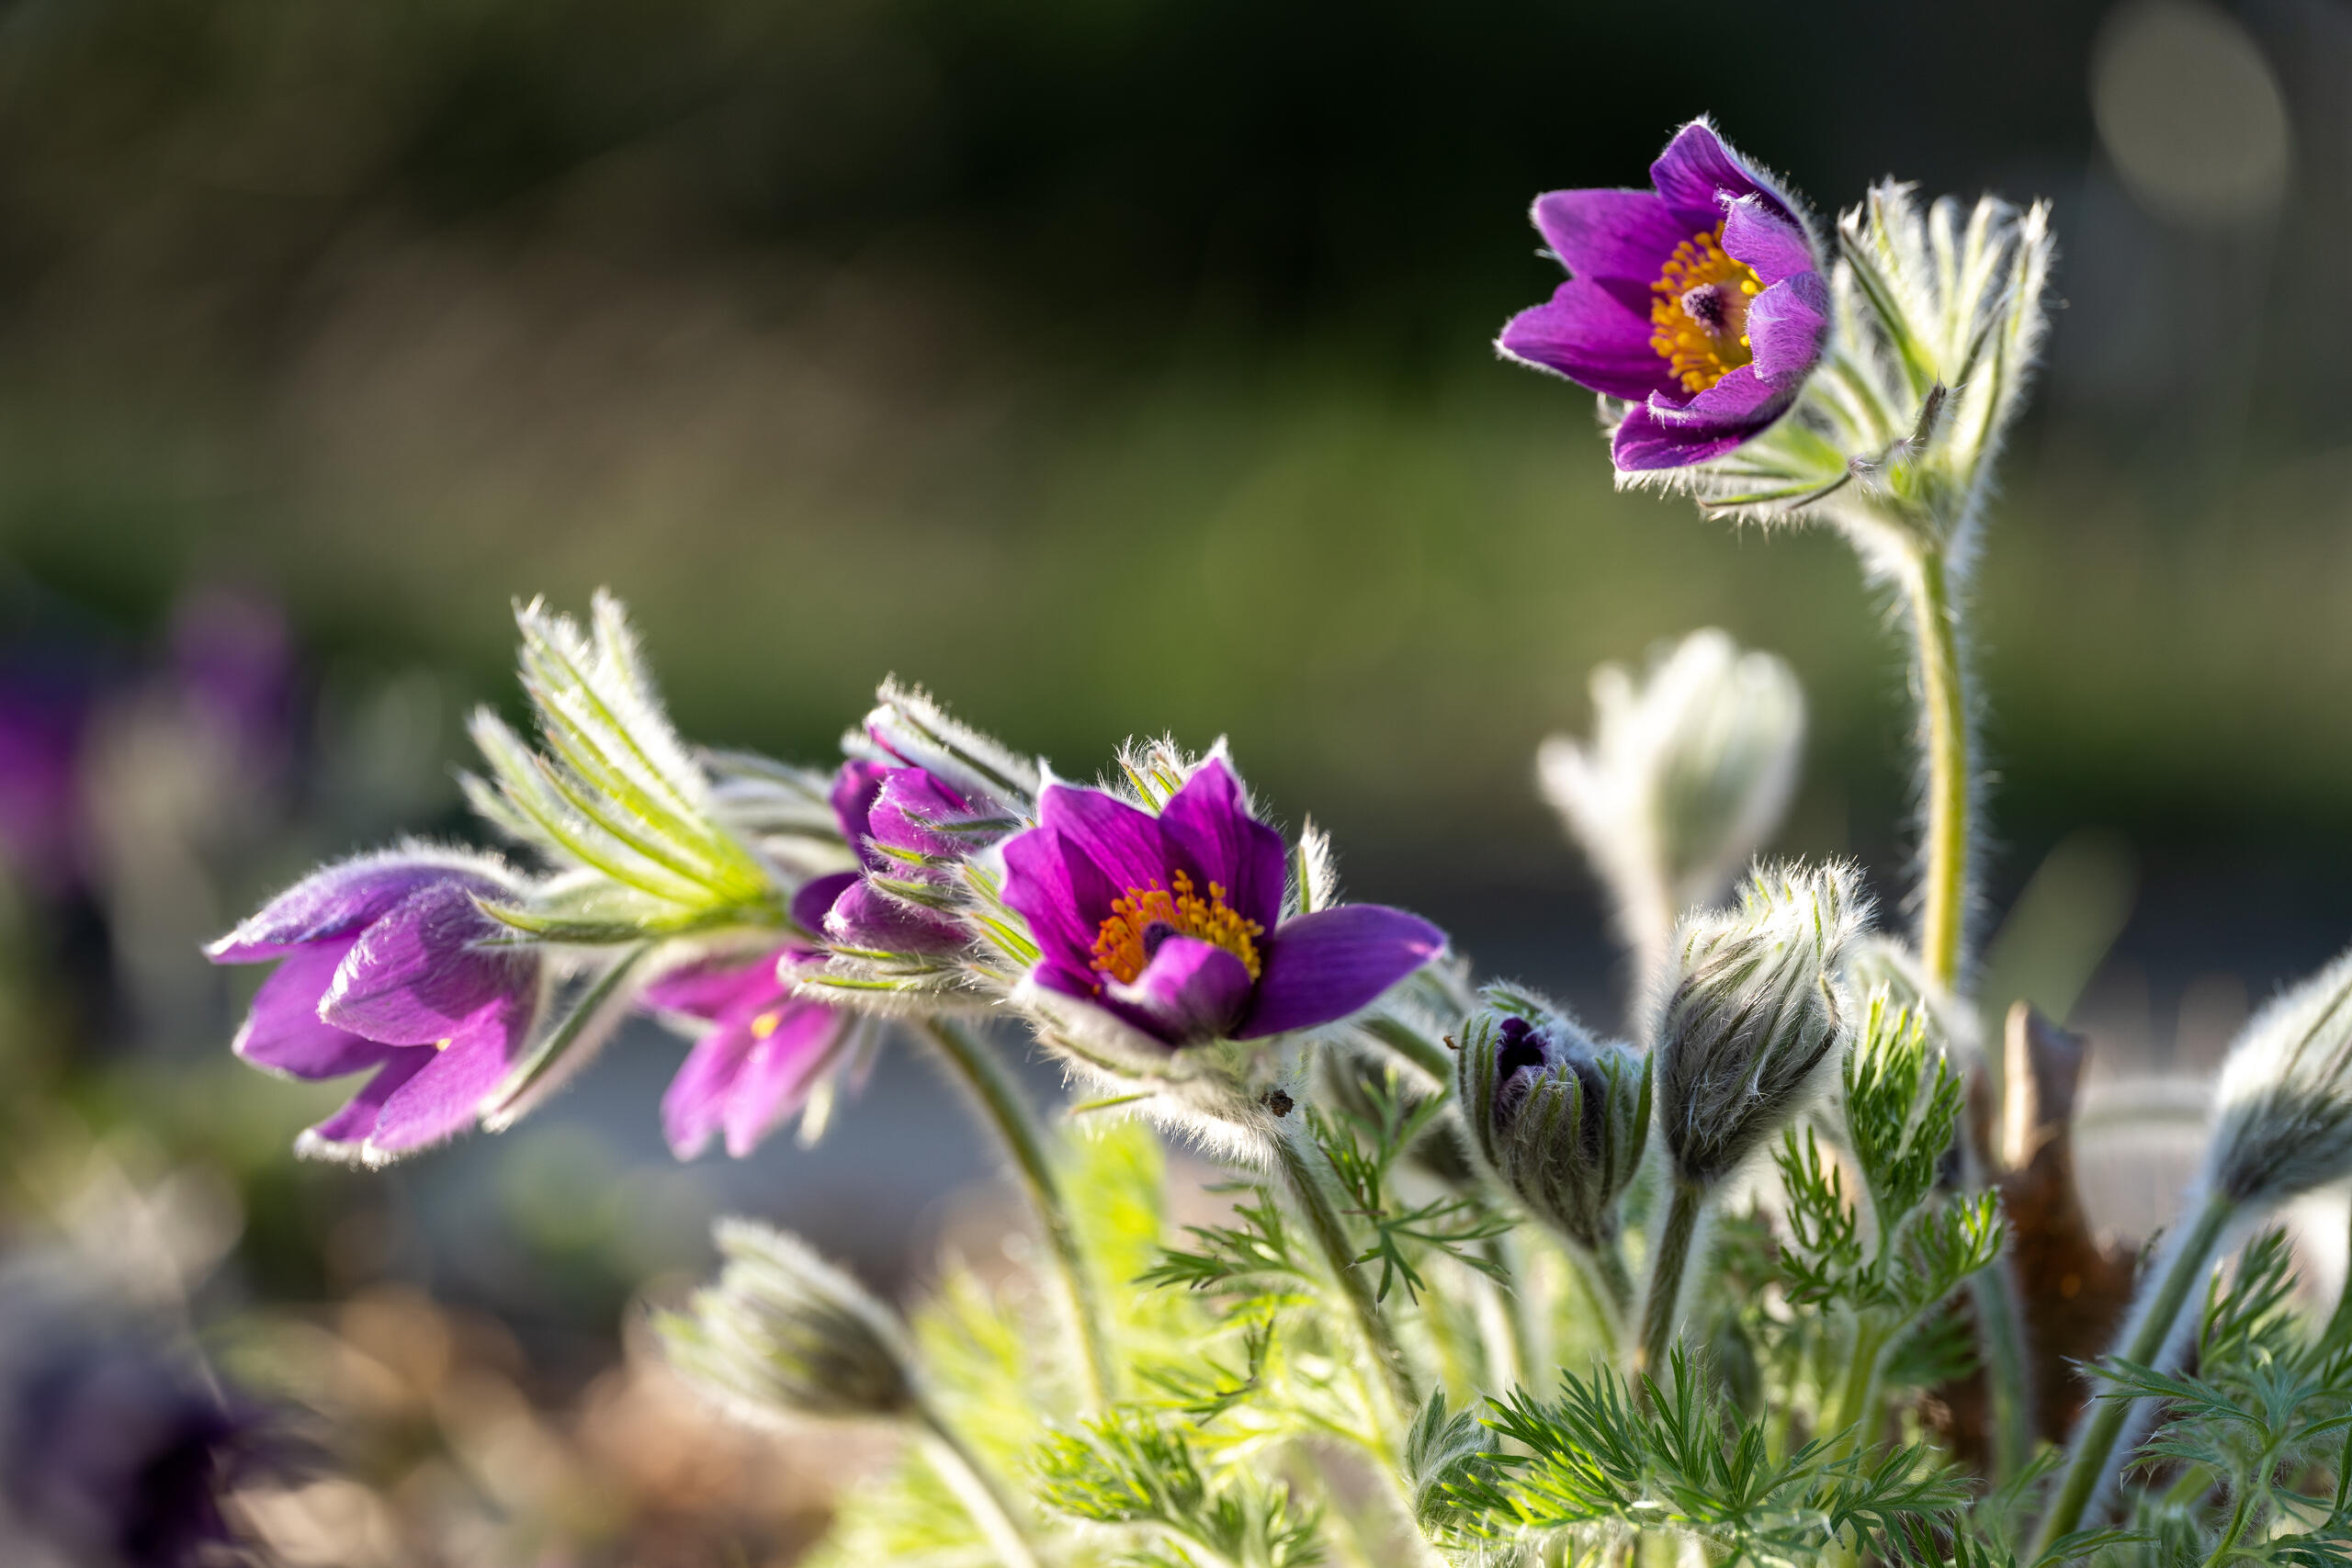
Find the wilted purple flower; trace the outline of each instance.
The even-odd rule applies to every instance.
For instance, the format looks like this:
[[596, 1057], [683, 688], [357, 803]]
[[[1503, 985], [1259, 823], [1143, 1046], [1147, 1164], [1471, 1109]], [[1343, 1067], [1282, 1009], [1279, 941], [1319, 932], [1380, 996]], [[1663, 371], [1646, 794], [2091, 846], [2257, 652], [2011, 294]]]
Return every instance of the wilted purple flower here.
[[648, 986], [641, 999], [646, 1007], [708, 1023], [663, 1097], [662, 1116], [667, 1140], [678, 1159], [694, 1159], [716, 1133], [722, 1133], [729, 1154], [745, 1157], [775, 1127], [803, 1106], [829, 1066], [838, 1061], [857, 1021], [854, 1013], [795, 995], [784, 967], [815, 958], [809, 951], [787, 945], [750, 962], [713, 962], [675, 971]]
[[1785, 412], [1820, 355], [1830, 300], [1798, 202], [1732, 150], [1703, 118], [1684, 126], [1652, 166], [1652, 190], [1586, 189], [1547, 193], [1534, 202], [1533, 221], [1570, 276], [1547, 304], [1522, 312], [1507, 323], [1497, 344], [1505, 354], [1634, 405], [1615, 430], [1611, 457], [1620, 470], [1672, 469], [1716, 457], [1748, 440]]
[[970, 937], [953, 917], [876, 886], [876, 877], [913, 888], [945, 887], [944, 866], [1001, 836], [1001, 816], [987, 803], [977, 803], [924, 768], [854, 759], [844, 763], [836, 777], [831, 797], [842, 834], [858, 856], [861, 869], [812, 880], [794, 900], [795, 918], [839, 949], [860, 953], [944, 955], [963, 950]]
[[1039, 987], [1099, 1006], [1129, 1025], [1172, 1046], [1217, 1038], [1252, 1039], [1329, 1022], [1363, 1007], [1442, 951], [1444, 933], [1417, 916], [1375, 905], [1338, 906], [1282, 920], [1286, 854], [1279, 833], [1252, 816], [1239, 782], [1221, 757], [1195, 770], [1157, 817], [1103, 791], [1056, 784], [1042, 792], [1038, 825], [1006, 842], [1003, 902], [1025, 919], [1042, 953], [1030, 977]]
[[279, 967], [261, 987], [233, 1049], [257, 1066], [305, 1079], [327, 1079], [372, 1069], [374, 1075], [345, 1108], [303, 1135], [305, 1151], [377, 1162], [445, 1140], [474, 1122], [483, 1102], [503, 1080], [534, 1021], [540, 996], [539, 964], [528, 950], [488, 944], [501, 930], [475, 900], [514, 897], [519, 887], [503, 863], [488, 856], [408, 846], [324, 867], [275, 899], [206, 951], [216, 964], [278, 961]]

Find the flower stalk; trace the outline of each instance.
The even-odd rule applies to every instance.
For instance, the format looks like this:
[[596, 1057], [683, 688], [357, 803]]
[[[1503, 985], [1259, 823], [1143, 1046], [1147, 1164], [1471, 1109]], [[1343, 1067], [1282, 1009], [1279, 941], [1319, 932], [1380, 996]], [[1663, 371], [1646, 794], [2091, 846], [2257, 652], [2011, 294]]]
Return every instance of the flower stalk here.
[[1040, 1568], [1040, 1560], [1009, 1498], [950, 1424], [925, 1400], [914, 1411], [914, 1427], [925, 1458], [986, 1539], [1004, 1568]]
[[1120, 1384], [1094, 1281], [1042, 1134], [1021, 1092], [992, 1053], [961, 1023], [945, 1016], [923, 1018], [916, 1027], [973, 1098], [1000, 1139], [1042, 1231], [1065, 1311], [1082, 1349], [1080, 1359], [1089, 1407], [1099, 1407], [1114, 1397]]
[[1634, 1371], [1653, 1373], [1665, 1367], [1682, 1320], [1681, 1303], [1690, 1266], [1701, 1247], [1709, 1189], [1679, 1178], [1673, 1182], [1668, 1213], [1651, 1253], [1651, 1265], [1643, 1300], [1641, 1341]]
[[[2224, 1234], [2240, 1207], [2218, 1191], [2207, 1199], [2192, 1222], [2176, 1233], [2142, 1298], [2119, 1350], [2120, 1358], [2146, 1366], [2158, 1366], [2175, 1337], [2196, 1289], [2211, 1271]], [[2031, 1556], [2037, 1560], [2081, 1524], [2088, 1509], [2104, 1494], [2124, 1461], [2120, 1443], [2141, 1399], [2105, 1396], [2094, 1403], [2070, 1445], [2067, 1467], [2058, 1490], [2040, 1525]]]
[[1270, 1140], [1279, 1171], [1314, 1243], [1332, 1272], [1346, 1303], [1347, 1315], [1377, 1374], [1363, 1380], [1382, 1429], [1384, 1449], [1393, 1450], [1405, 1414], [1415, 1408], [1418, 1402], [1403, 1352], [1364, 1273], [1356, 1267], [1356, 1252], [1344, 1222], [1323, 1179], [1311, 1163], [1299, 1136], [1286, 1133]]

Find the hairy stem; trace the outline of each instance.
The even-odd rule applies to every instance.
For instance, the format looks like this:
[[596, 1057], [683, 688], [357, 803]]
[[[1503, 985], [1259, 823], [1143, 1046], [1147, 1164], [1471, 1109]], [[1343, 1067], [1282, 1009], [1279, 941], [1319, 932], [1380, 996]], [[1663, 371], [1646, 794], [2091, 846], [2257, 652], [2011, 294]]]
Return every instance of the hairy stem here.
[[1679, 1307], [1686, 1274], [1698, 1243], [1707, 1189], [1678, 1177], [1674, 1179], [1668, 1209], [1651, 1251], [1649, 1276], [1644, 1298], [1641, 1341], [1635, 1372], [1661, 1376], [1680, 1325]]
[[1120, 1384], [1089, 1261], [1084, 1255], [1043, 1134], [1025, 1099], [992, 1051], [957, 1021], [937, 1017], [923, 1019], [917, 1027], [971, 1092], [1007, 1152], [1045, 1237], [1069, 1318], [1081, 1346], [1089, 1406], [1101, 1406], [1112, 1398]]
[[927, 1460], [972, 1519], [1006, 1568], [1039, 1568], [1039, 1558], [1006, 1495], [957, 1433], [925, 1402], [916, 1411], [917, 1430]]
[[1375, 1366], [1379, 1374], [1367, 1380], [1375, 1405], [1385, 1409], [1384, 1426], [1391, 1449], [1403, 1419], [1419, 1405], [1399, 1346], [1363, 1270], [1355, 1267], [1356, 1250], [1329, 1192], [1295, 1135], [1286, 1134], [1273, 1138], [1278, 1164], [1295, 1204], [1305, 1220], [1311, 1237], [1336, 1278], [1364, 1350]]
[[[2196, 1289], [2210, 1270], [2222, 1234], [2236, 1213], [2236, 1205], [2218, 1195], [2210, 1198], [2194, 1221], [2168, 1247], [2169, 1258], [2143, 1288], [2118, 1353], [2121, 1358], [2145, 1365], [2158, 1365]], [[2077, 1528], [2116, 1472], [2122, 1458], [2116, 1450], [2139, 1399], [2101, 1397], [2086, 1409], [2072, 1443], [2063, 1482], [2041, 1524], [2031, 1556], [2038, 1559], [2059, 1539]]]
[[1834, 1451], [1839, 1458], [1868, 1448], [1871, 1438], [1865, 1426], [1877, 1412], [1884, 1352], [1892, 1337], [1887, 1325], [1875, 1322], [1867, 1313], [1859, 1319], [1849, 1362], [1837, 1403], [1826, 1429], [1834, 1435]]
[[1924, 755], [1924, 846], [1918, 936], [1920, 955], [1929, 977], [1943, 989], [1956, 992], [1964, 960], [1964, 925], [1968, 908], [1973, 772], [1968, 696], [1960, 652], [1959, 607], [1952, 596], [1948, 565], [1938, 547], [1924, 545], [1914, 552], [1905, 584], [1915, 640], [1915, 673], [1921, 709], [1921, 738]]
[[[1965, 667], [1961, 655], [1961, 605], [1953, 592], [1950, 565], [1938, 545], [1916, 545], [1904, 578], [1914, 639], [1915, 686], [1920, 704], [1924, 822], [1918, 945], [1929, 980], [1953, 997], [1961, 996], [1965, 961], [1965, 927], [1970, 906], [1971, 838], [1973, 828], [1973, 754]], [[2005, 1249], [1994, 1265], [1973, 1278], [1970, 1290], [1989, 1405], [1993, 1467], [1996, 1480], [2014, 1475], [2030, 1456], [2035, 1439], [2035, 1392], [2026, 1343], [2021, 1298], [2011, 1258]]]

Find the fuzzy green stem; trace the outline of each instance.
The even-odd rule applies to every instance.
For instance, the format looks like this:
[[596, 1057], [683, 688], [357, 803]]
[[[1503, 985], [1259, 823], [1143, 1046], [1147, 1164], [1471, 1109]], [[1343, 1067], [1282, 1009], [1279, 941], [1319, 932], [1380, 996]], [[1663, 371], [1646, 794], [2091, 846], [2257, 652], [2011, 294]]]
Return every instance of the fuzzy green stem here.
[[2220, 1568], [2233, 1554], [2249, 1521], [2256, 1491], [2252, 1486], [2238, 1488], [2238, 1496], [2227, 1529], [2206, 1562], [2205, 1568]]
[[928, 1461], [989, 1543], [1005, 1568], [1039, 1568], [1039, 1558], [1005, 1493], [953, 1427], [925, 1403], [915, 1412], [916, 1428]]
[[1450, 1090], [1453, 1085], [1455, 1069], [1452, 1053], [1442, 1043], [1429, 1040], [1418, 1031], [1391, 1017], [1375, 1014], [1360, 1021], [1359, 1029], [1424, 1076], [1440, 1090]]
[[1516, 1233], [1484, 1241], [1480, 1250], [1496, 1275], [1484, 1283], [1495, 1292], [1500, 1306], [1516, 1370], [1515, 1382], [1525, 1384], [1537, 1376], [1544, 1361], [1528, 1293], [1532, 1285], [1526, 1254]]
[[1295, 1204], [1306, 1224], [1308, 1233], [1334, 1275], [1365, 1352], [1379, 1370], [1379, 1376], [1368, 1380], [1375, 1405], [1384, 1407], [1384, 1436], [1391, 1448], [1403, 1418], [1419, 1404], [1399, 1346], [1363, 1270], [1355, 1267], [1357, 1254], [1341, 1216], [1296, 1136], [1285, 1134], [1273, 1138], [1277, 1162]]
[[1877, 1410], [1885, 1350], [1891, 1336], [1888, 1327], [1866, 1314], [1858, 1319], [1850, 1357], [1828, 1429], [1836, 1434], [1834, 1453], [1841, 1458], [1867, 1448], [1871, 1439], [1866, 1425]]
[[1094, 1282], [1042, 1133], [1024, 1097], [988, 1045], [954, 1020], [935, 1017], [922, 1020], [918, 1027], [972, 1094], [1007, 1152], [1044, 1235], [1068, 1316], [1080, 1342], [1088, 1405], [1098, 1408], [1114, 1396], [1119, 1382]]
[[1651, 1250], [1650, 1270], [1644, 1300], [1642, 1338], [1634, 1371], [1661, 1377], [1679, 1327], [1679, 1309], [1685, 1276], [1697, 1245], [1708, 1189], [1677, 1176], [1673, 1183], [1668, 1211]]
[[1959, 608], [1952, 596], [1948, 565], [1939, 547], [1923, 545], [1913, 553], [1905, 584], [1914, 635], [1925, 773], [1923, 869], [1918, 938], [1921, 959], [1930, 979], [1948, 991], [1956, 991], [1963, 964], [1969, 873], [1973, 772], [1968, 700], [1958, 631]]
[[[2165, 1349], [2194, 1292], [2211, 1268], [2222, 1236], [2237, 1211], [2235, 1204], [2219, 1195], [2210, 1198], [2191, 1225], [2173, 1248], [2169, 1263], [2143, 1290], [2119, 1356], [2144, 1365], [2155, 1365]], [[2039, 1528], [2031, 1557], [2038, 1560], [2059, 1539], [2075, 1529], [2120, 1464], [2116, 1450], [2138, 1399], [2106, 1398], [2097, 1400], [2086, 1412], [2071, 1447], [2064, 1480]]]
[[[1918, 941], [1922, 961], [1930, 981], [1956, 998], [1962, 993], [1970, 889], [1973, 767], [1969, 694], [1961, 648], [1961, 605], [1954, 594], [1950, 566], [1939, 546], [1921, 541], [1911, 549], [1905, 577], [1913, 635], [1924, 773], [1924, 836]], [[1992, 1460], [1996, 1478], [2014, 1476], [2030, 1456], [2035, 1439], [2033, 1387], [2019, 1289], [2007, 1252], [1972, 1280], [1970, 1289], [1991, 1416]]]

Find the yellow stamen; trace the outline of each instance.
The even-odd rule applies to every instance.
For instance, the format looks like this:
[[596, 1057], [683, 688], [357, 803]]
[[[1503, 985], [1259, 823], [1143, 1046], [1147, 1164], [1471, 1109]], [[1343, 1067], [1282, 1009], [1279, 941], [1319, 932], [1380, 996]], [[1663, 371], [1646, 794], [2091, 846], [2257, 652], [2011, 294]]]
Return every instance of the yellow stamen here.
[[1722, 223], [1681, 242], [1653, 285], [1651, 346], [1668, 364], [1686, 392], [1695, 394], [1713, 386], [1729, 371], [1752, 362], [1747, 326], [1748, 309], [1762, 287], [1752, 269], [1721, 249]]
[[1171, 934], [1206, 941], [1240, 959], [1253, 981], [1261, 974], [1261, 962], [1255, 942], [1264, 929], [1229, 907], [1223, 886], [1210, 882], [1206, 900], [1197, 895], [1189, 874], [1180, 870], [1172, 875], [1173, 889], [1131, 887], [1113, 904], [1111, 915], [1102, 921], [1091, 954], [1098, 969], [1121, 983], [1133, 983], [1148, 964], [1159, 942]]
[[755, 1039], [764, 1040], [770, 1037], [779, 1026], [782, 1016], [782, 1010], [770, 1010], [756, 1016], [751, 1022], [751, 1032]]

